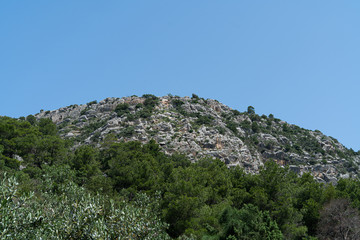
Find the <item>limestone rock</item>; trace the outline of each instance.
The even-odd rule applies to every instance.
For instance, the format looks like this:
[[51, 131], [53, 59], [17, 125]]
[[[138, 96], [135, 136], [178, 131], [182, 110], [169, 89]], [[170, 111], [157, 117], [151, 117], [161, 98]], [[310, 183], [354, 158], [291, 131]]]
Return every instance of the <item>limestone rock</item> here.
[[[158, 143], [166, 154], [177, 152], [183, 153], [194, 162], [204, 157], [215, 157], [225, 162], [229, 167], [238, 166], [244, 167], [246, 172], [257, 173], [265, 161], [272, 160], [283, 166], [288, 166], [293, 171], [300, 175], [309, 172], [321, 182], [336, 182], [340, 177], [347, 178], [357, 175], [356, 169], [360, 163], [360, 156], [352, 153], [335, 139], [324, 135], [319, 131], [312, 131], [303, 129], [280, 120], [243, 112], [233, 111], [230, 107], [211, 99], [166, 96], [157, 98], [157, 103], [152, 108], [146, 105], [146, 97], [131, 96], [122, 98], [107, 98], [97, 103], [70, 106], [51, 111], [42, 111], [34, 116], [38, 118], [49, 118], [59, 126], [61, 137], [74, 139], [79, 144], [93, 144], [100, 147], [102, 141], [110, 135], [118, 141], [140, 141], [144, 143], [152, 139]], [[129, 108], [127, 112], [119, 115], [114, 111], [117, 105], [127, 103]]]

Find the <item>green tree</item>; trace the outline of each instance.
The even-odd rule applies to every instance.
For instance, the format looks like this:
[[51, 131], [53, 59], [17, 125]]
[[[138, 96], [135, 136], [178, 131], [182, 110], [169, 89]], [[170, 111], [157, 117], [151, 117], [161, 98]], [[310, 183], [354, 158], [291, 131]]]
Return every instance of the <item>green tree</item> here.
[[121, 103], [123, 104], [118, 104], [115, 109], [115, 111], [119, 117], [125, 115], [123, 114], [128, 114], [130, 111], [130, 107], [128, 103]]
[[55, 135], [57, 134], [57, 130], [56, 125], [51, 121], [52, 120], [47, 118], [43, 118], [39, 120], [38, 125], [40, 132], [44, 135]]
[[258, 175], [254, 176], [255, 180], [255, 184], [259, 187], [264, 189], [268, 199], [266, 207], [260, 210], [268, 210], [272, 218], [276, 221], [286, 238], [300, 238], [306, 235], [307, 229], [302, 223], [303, 216], [300, 210], [296, 208], [296, 199], [298, 187], [295, 183], [297, 176], [287, 168], [282, 168], [272, 161], [268, 161]]
[[109, 148], [104, 150], [102, 153], [104, 167], [109, 177], [113, 180], [115, 189], [120, 192], [123, 189], [128, 189], [132, 191], [139, 190], [154, 191], [156, 185], [157, 187], [162, 176], [157, 159], [154, 155], [157, 150], [153, 150], [152, 142], [147, 145], [143, 146], [138, 142], [131, 142], [129, 143], [114, 143]]
[[91, 146], [87, 145], [78, 148], [75, 152], [73, 159], [72, 158], [71, 164], [72, 168], [76, 170], [77, 179], [77, 183], [81, 185], [83, 185], [90, 180], [90, 178], [95, 176], [97, 175], [101, 175], [100, 166], [100, 164], [97, 159], [98, 157], [98, 151]]
[[[156, 199], [150, 199], [146, 194], [137, 194], [135, 202], [118, 202], [110, 201], [99, 195], [94, 196], [89, 194], [82, 188], [70, 181], [65, 184], [58, 185], [58, 190], [55, 194], [51, 189], [40, 193], [41, 197], [37, 198], [33, 192], [18, 195], [18, 183], [14, 177], [5, 177], [0, 183], [0, 238], [3, 239], [140, 239], [170, 239], [165, 230], [167, 225], [163, 223], [157, 215], [158, 203]], [[46, 175], [45, 178], [50, 187], [54, 184]]]
[[259, 240], [268, 239], [274, 240], [278, 239], [279, 240], [283, 239], [282, 234], [277, 225], [275, 221], [272, 220], [268, 212], [262, 212], [255, 206], [248, 204], [239, 210], [234, 208], [229, 207], [225, 209], [220, 217], [221, 231], [217, 234], [217, 239], [222, 240], [241, 239], [248, 240], [246, 239]]
[[27, 121], [32, 125], [36, 125], [37, 121], [35, 117], [33, 115], [29, 115], [26, 117], [26, 121]]
[[248, 114], [255, 114], [255, 108], [252, 106], [248, 106], [247, 111]]

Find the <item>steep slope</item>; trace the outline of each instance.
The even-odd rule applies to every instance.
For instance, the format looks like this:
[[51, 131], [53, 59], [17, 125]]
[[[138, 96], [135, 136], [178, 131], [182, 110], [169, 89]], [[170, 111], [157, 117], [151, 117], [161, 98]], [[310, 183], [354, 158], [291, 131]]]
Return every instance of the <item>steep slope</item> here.
[[186, 97], [169, 96], [157, 97], [148, 94], [141, 97], [107, 98], [98, 103], [94, 101], [83, 105], [73, 105], [52, 111], [42, 111], [34, 116], [38, 118], [49, 118], [58, 125], [62, 137], [72, 139], [79, 144], [94, 144], [100, 146], [103, 142], [111, 139], [117, 141], [137, 141], [146, 142], [153, 138], [162, 147], [163, 151], [169, 154], [176, 152], [184, 153], [194, 161], [207, 156], [215, 157], [220, 159], [230, 166], [240, 165], [248, 172], [256, 173], [265, 161], [272, 159], [281, 165], [288, 166], [297, 173], [310, 172], [320, 181], [329, 182], [334, 182], [341, 177], [358, 176], [359, 154], [346, 148], [334, 138], [326, 136], [319, 131], [310, 131], [277, 119], [272, 116], [260, 116], [256, 114], [253, 107], [249, 107], [247, 112], [239, 112], [215, 100], [199, 98], [198, 96]]

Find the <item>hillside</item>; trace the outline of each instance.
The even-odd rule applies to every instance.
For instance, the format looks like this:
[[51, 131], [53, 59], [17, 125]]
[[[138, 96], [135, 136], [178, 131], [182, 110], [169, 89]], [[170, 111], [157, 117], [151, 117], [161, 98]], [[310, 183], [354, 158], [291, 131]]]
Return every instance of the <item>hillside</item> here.
[[242, 166], [248, 173], [257, 173], [262, 165], [270, 159], [275, 160], [279, 165], [286, 166], [301, 175], [305, 172], [310, 172], [319, 182], [335, 182], [340, 178], [347, 178], [358, 175], [360, 159], [359, 153], [345, 147], [335, 139], [325, 135], [318, 131], [307, 130], [278, 119], [273, 116], [257, 115], [254, 108], [250, 106], [246, 112], [239, 112], [215, 100], [199, 98], [198, 96], [186, 97], [170, 96], [158, 97], [148, 94], [141, 97], [134, 96], [121, 98], [107, 98], [99, 102], [94, 101], [83, 105], [73, 105], [52, 111], [42, 111], [34, 116], [38, 119], [49, 118], [58, 126], [61, 137], [74, 140], [76, 145], [89, 144], [99, 146], [106, 140], [127, 141], [139, 141], [144, 143], [154, 139], [161, 147], [165, 153], [170, 154], [177, 152], [184, 154], [194, 162], [206, 156], [218, 158], [230, 166]]
[[[359, 154], [344, 147], [333, 138], [325, 136], [318, 131], [305, 130], [270, 116], [258, 116], [251, 105], [243, 114], [214, 100], [201, 99], [195, 95], [191, 98], [167, 96], [158, 98], [152, 95], [145, 95], [141, 97], [109, 98], [98, 103], [94, 101], [80, 106], [76, 105], [19, 118], [0, 117], [0, 233], [0, 239], [213, 239], [340, 239], [344, 228], [350, 239], [359, 239], [360, 182], [357, 177]], [[313, 177], [305, 171], [310, 171]]]

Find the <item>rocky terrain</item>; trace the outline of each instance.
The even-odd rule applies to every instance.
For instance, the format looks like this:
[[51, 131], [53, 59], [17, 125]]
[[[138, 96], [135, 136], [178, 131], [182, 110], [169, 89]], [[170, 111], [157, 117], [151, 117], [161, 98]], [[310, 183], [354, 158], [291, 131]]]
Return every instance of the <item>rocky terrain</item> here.
[[246, 112], [239, 112], [215, 100], [199, 98], [195, 93], [192, 97], [165, 96], [161, 98], [148, 94], [141, 97], [134, 96], [121, 98], [107, 98], [99, 102], [94, 101], [83, 105], [73, 105], [52, 111], [42, 111], [34, 116], [38, 118], [49, 118], [58, 125], [62, 137], [73, 140], [78, 144], [93, 144], [99, 146], [107, 141], [137, 141], [146, 142], [153, 139], [160, 145], [165, 153], [171, 154], [176, 152], [184, 154], [194, 161], [207, 156], [219, 158], [229, 166], [241, 165], [247, 172], [257, 173], [265, 161], [273, 160], [283, 166], [288, 166], [299, 175], [309, 171], [320, 182], [335, 182], [340, 178], [358, 177], [358, 166], [360, 162], [360, 153], [346, 148], [334, 138], [326, 136], [319, 131], [307, 130], [280, 120], [271, 115], [257, 115], [253, 107], [249, 106]]

